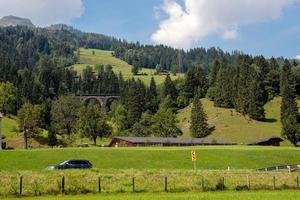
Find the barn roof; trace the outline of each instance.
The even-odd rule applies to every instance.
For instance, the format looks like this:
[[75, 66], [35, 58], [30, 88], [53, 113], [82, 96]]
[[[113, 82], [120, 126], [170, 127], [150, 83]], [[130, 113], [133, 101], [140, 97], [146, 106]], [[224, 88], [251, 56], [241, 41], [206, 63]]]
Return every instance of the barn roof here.
[[258, 140], [250, 143], [247, 145], [254, 145], [262, 143], [271, 141], [272, 140], [276, 140], [280, 142], [285, 141], [281, 138], [276, 136], [271, 136], [269, 137], [268, 137], [261, 139]]
[[235, 143], [230, 143], [222, 141], [211, 140], [206, 138], [174, 138], [168, 137], [170, 138], [158, 137], [114, 137], [112, 141], [115, 139], [117, 139], [129, 142], [135, 144], [168, 144], [195, 145], [235, 145]]

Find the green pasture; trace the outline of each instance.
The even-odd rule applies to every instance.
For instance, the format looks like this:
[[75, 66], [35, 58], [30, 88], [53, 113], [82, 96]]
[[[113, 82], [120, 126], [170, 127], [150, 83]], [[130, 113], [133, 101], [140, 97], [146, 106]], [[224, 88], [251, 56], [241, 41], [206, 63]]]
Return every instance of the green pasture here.
[[16, 118], [14, 117], [10, 118], [6, 117], [4, 117], [2, 123], [3, 125], [2, 130], [4, 134], [6, 137], [7, 138], [11, 138], [15, 137], [16, 133], [18, 132], [17, 129], [17, 125]]
[[[112, 56], [112, 51], [108, 51], [92, 49], [87, 49], [81, 48], [80, 51], [80, 56], [79, 63], [72, 66], [74, 70], [80, 73], [88, 66], [94, 67], [95, 65], [100, 64], [105, 65], [109, 64], [113, 66], [113, 70], [118, 74], [121, 72], [123, 75], [125, 79], [127, 79], [132, 78], [132, 77], [141, 79], [141, 80], [147, 84], [150, 84], [150, 81], [153, 76], [155, 80], [157, 85], [159, 85], [163, 83], [165, 78], [165, 76], [158, 75], [154, 75], [156, 69], [152, 69], [142, 68], [140, 72], [141, 74], [145, 73], [148, 75], [143, 75], [133, 76], [131, 71], [132, 67], [132, 66], [125, 62], [119, 59]], [[174, 80], [178, 78], [184, 76], [181, 74], [177, 74], [176, 76], [171, 74], [171, 78]], [[92, 53], [94, 52], [95, 54]]]
[[[202, 99], [202, 103], [205, 110], [208, 116], [208, 120], [209, 124], [215, 127], [214, 132], [208, 137], [213, 139], [239, 143], [240, 144], [246, 144], [261, 139], [272, 136], [277, 136], [281, 137], [280, 107], [281, 101], [281, 97], [276, 97], [265, 105], [266, 120], [262, 122], [257, 121], [249, 119], [247, 116], [244, 116], [232, 109], [214, 107], [213, 102], [206, 99]], [[190, 130], [189, 132], [191, 105], [179, 111], [177, 115], [178, 122], [178, 126], [183, 132], [185, 137], [190, 137]], [[288, 141], [284, 141], [283, 145], [291, 145]], [[300, 101], [297, 103], [300, 104]]]
[[[106, 199], [113, 200], [151, 200], [155, 199], [166, 200], [172, 199], [173, 200], [230, 200], [234, 199], [245, 200], [262, 200], [260, 199], [269, 200], [294, 200], [299, 198], [300, 193], [297, 191], [266, 191], [244, 192], [235, 192], [229, 191], [231, 192], [218, 192], [196, 193], [166, 193], [168, 194], [162, 193], [158, 193], [136, 194], [106, 194], [90, 195], [68, 196], [59, 196], [45, 197], [41, 197], [21, 198], [27, 200], [55, 200], [59, 199], [64, 200], [108, 200]], [[14, 200], [12, 197], [7, 200]], [[15, 199], [20, 199], [19, 197]]]
[[16, 150], [0, 152], [0, 160], [6, 162], [0, 162], [0, 170], [14, 171], [21, 170], [44, 170], [47, 166], [57, 164], [65, 160], [72, 159], [85, 159], [90, 161], [96, 169], [186, 169], [193, 169], [193, 164], [191, 161], [191, 150], [195, 149], [197, 154], [197, 169], [204, 169], [224, 170], [230, 167], [237, 170], [244, 169], [253, 169], [286, 164], [300, 164], [300, 149], [291, 147], [265, 147], [243, 146], [199, 146], [197, 147], [156, 147], [134, 148], [77, 148], [55, 149]]

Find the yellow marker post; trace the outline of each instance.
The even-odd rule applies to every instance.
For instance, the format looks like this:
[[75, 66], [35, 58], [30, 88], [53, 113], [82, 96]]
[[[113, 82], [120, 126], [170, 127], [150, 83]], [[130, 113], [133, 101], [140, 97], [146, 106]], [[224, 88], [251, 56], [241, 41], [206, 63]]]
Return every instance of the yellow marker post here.
[[191, 151], [191, 156], [192, 160], [194, 163], [194, 170], [196, 170], [196, 151], [194, 150]]

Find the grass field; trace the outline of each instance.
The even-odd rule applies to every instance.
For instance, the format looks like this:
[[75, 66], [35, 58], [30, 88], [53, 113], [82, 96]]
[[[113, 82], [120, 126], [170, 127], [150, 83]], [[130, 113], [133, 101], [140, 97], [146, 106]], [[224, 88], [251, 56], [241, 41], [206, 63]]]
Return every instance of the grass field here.
[[[22, 193], [23, 196], [58, 195], [62, 193], [61, 186], [63, 176], [64, 178], [64, 194], [69, 195], [94, 194], [98, 192], [98, 177], [101, 177], [101, 192], [104, 194], [122, 194], [131, 193], [133, 190], [132, 178], [135, 177], [135, 193], [161, 193], [166, 191], [172, 193], [184, 192], [188, 193], [199, 192], [218, 191], [222, 190], [225, 191], [274, 190], [274, 186], [273, 177], [275, 177], [275, 189], [280, 190], [297, 189], [297, 178], [300, 174], [299, 172], [292, 173], [284, 172], [270, 172], [240, 171], [229, 171], [187, 170], [118, 170], [98, 170], [94, 169], [92, 170], [75, 170], [53, 171], [20, 171], [14, 172], [4, 171], [0, 171], [0, 196], [17, 196], [19, 192], [19, 177], [23, 176]], [[220, 188], [221, 178], [224, 179], [224, 189]], [[165, 185], [165, 177], [167, 177], [167, 185]]]
[[[55, 200], [59, 199], [64, 200], [107, 200], [107, 199], [112, 200], [151, 200], [155, 199], [166, 200], [172, 199], [173, 200], [230, 200], [234, 199], [243, 200], [256, 200], [260, 199], [269, 200], [294, 200], [299, 198], [300, 192], [296, 191], [260, 191], [256, 192], [218, 192], [196, 193], [175, 193], [169, 194], [161, 193], [139, 194], [107, 194], [93, 195], [71, 196], [44, 197], [21, 198], [27, 200]], [[6, 200], [14, 200], [12, 197]], [[15, 199], [20, 199], [19, 197]]]
[[[280, 108], [281, 100], [278, 96], [265, 105], [266, 118], [266, 122], [260, 122], [252, 120], [244, 116], [237, 112], [233, 109], [229, 109], [221, 108], [214, 107], [213, 102], [206, 99], [202, 99], [203, 106], [208, 116], [208, 120], [211, 125], [215, 126], [215, 131], [208, 137], [212, 139], [223, 140], [231, 142], [235, 142], [241, 144], [252, 142], [266, 137], [273, 136], [281, 136]], [[190, 137], [190, 133], [189, 128], [190, 124], [189, 122], [190, 118], [191, 106], [189, 106], [179, 111], [177, 117], [178, 121], [178, 125], [184, 133], [184, 137]], [[287, 141], [282, 144], [285, 145], [291, 145]], [[300, 101], [297, 102], [300, 104]]]
[[[113, 69], [118, 75], [120, 71], [123, 75], [125, 79], [127, 79], [132, 78], [132, 77], [141, 79], [141, 80], [147, 84], [150, 84], [150, 81], [153, 76], [155, 80], [157, 85], [158, 85], [162, 84], [165, 78], [165, 76], [154, 75], [156, 69], [152, 69], [142, 68], [141, 73], [146, 73], [149, 75], [143, 76], [133, 76], [131, 71], [132, 67], [132, 66], [125, 62], [119, 59], [112, 56], [112, 51], [108, 51], [92, 49], [85, 49], [81, 48], [80, 51], [80, 56], [79, 63], [73, 66], [74, 70], [80, 73], [88, 66], [92, 66], [93, 67], [98, 64], [102, 64], [104, 65], [111, 64], [113, 67]], [[179, 77], [180, 77], [184, 76], [181, 74], [177, 74], [176, 76], [172, 75], [170, 77], [174, 80]], [[94, 50], [95, 54], [93, 56], [93, 52]]]
[[5, 161], [0, 163], [0, 170], [16, 171], [19, 170], [35, 170], [39, 171], [45, 169], [47, 166], [57, 164], [65, 160], [72, 159], [86, 159], [92, 162], [96, 169], [193, 169], [193, 164], [190, 159], [190, 150], [196, 149], [198, 159], [197, 164], [197, 169], [206, 169], [225, 170], [229, 166], [233, 169], [253, 169], [286, 164], [295, 164], [299, 163], [300, 153], [300, 149], [289, 147], [264, 147], [242, 146], [204, 146], [202, 147], [173, 147], [165, 148], [161, 147], [151, 148], [92, 148], [82, 149], [78, 148], [56, 149], [38, 149], [28, 151], [24, 150], [4, 151], [0, 152], [0, 160]]

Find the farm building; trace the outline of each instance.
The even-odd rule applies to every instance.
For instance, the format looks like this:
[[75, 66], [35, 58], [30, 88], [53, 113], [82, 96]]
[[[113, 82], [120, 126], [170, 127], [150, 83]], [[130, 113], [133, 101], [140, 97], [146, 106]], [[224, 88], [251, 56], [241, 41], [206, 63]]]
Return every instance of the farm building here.
[[185, 138], [172, 138], [152, 137], [114, 137], [111, 142], [110, 141], [109, 147], [127, 147], [148, 146], [188, 146], [209, 145], [237, 145], [234, 143], [228, 143], [223, 141], [219, 141], [211, 140], [204, 138], [195, 138], [191, 139]]
[[252, 145], [267, 146], [280, 146], [280, 142], [285, 141], [281, 138], [276, 136], [271, 136], [273, 137], [269, 137], [262, 139], [259, 140], [248, 144], [248, 145]]

